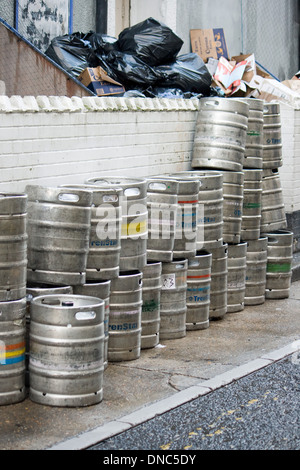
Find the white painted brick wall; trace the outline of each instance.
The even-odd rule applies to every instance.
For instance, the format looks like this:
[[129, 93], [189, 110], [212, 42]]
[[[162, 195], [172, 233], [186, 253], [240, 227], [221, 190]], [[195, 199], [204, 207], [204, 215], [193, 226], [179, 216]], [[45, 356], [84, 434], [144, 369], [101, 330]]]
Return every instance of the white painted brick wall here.
[[199, 103], [195, 100], [166, 100], [94, 98], [67, 100], [57, 97], [39, 97], [35, 99], [16, 97], [0, 97], [0, 140], [1, 148], [0, 167], [1, 171], [0, 191], [24, 191], [26, 184], [55, 185], [69, 183], [82, 183], [88, 178], [100, 175], [146, 176], [190, 169], [191, 153], [194, 137], [195, 119]]
[[280, 107], [283, 150], [283, 166], [279, 168], [279, 172], [280, 176], [286, 212], [290, 213], [295, 212], [300, 210], [300, 110], [285, 104], [281, 104]]
[[[198, 108], [198, 100], [167, 99], [74, 97], [74, 98], [41, 96], [36, 98], [15, 96], [9, 97], [0, 94], [0, 191], [9, 191], [22, 192], [27, 184], [56, 185], [70, 183], [82, 183], [88, 178], [101, 175], [117, 175], [147, 177], [155, 174], [173, 172], [191, 169], [191, 160], [195, 125]], [[281, 114], [283, 149], [283, 166], [279, 169], [286, 212], [300, 211], [300, 111], [281, 103]]]

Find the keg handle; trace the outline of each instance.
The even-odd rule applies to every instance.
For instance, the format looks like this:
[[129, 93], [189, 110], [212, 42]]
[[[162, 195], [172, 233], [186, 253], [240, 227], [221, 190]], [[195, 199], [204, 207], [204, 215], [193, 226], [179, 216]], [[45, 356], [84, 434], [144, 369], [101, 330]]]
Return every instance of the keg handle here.
[[183, 269], [185, 267], [184, 264], [182, 264], [176, 263], [175, 268], [178, 269]]
[[210, 100], [205, 102], [205, 106], [219, 106], [219, 101], [215, 100]]
[[165, 191], [167, 189], [167, 185], [165, 183], [155, 182], [150, 182], [148, 186], [148, 188], [153, 190], [157, 190], [160, 191], [158, 190]]
[[118, 202], [119, 199], [117, 195], [116, 194], [112, 194], [110, 195], [108, 194], [103, 196], [103, 202]]
[[79, 200], [79, 195], [75, 193], [59, 193], [58, 195], [58, 199], [59, 201], [70, 202], [78, 202]]
[[199, 260], [190, 260], [188, 264], [188, 266], [199, 266], [200, 264]]
[[79, 311], [74, 314], [76, 320], [81, 321], [92, 320], [96, 318], [96, 312], [92, 311]]
[[136, 187], [131, 187], [133, 188], [125, 188], [124, 193], [125, 196], [132, 196], [139, 195], [140, 193], [140, 188]]

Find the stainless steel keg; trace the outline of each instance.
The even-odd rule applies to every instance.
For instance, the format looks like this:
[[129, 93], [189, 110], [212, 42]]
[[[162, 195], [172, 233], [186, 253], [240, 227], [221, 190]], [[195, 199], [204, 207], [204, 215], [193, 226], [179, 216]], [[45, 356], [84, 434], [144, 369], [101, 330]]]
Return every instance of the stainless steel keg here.
[[66, 407], [85, 406], [99, 403], [103, 397], [103, 389], [104, 309], [104, 301], [98, 298], [65, 294], [34, 297], [31, 302], [30, 345], [30, 359], [29, 363], [30, 383], [29, 396], [32, 401], [45, 405]]
[[223, 242], [223, 246], [216, 248], [212, 250], [211, 282], [210, 301], [209, 320], [219, 320], [223, 319], [227, 311], [227, 294], [228, 286], [227, 288], [228, 270], [228, 244]]
[[30, 185], [25, 188], [28, 195], [28, 266], [27, 277], [29, 282], [72, 285], [84, 283], [86, 278], [86, 268], [89, 245], [91, 218], [92, 193], [89, 191], [66, 188], [43, 187], [38, 185]]
[[243, 167], [248, 124], [249, 107], [247, 103], [241, 101], [215, 97], [203, 98], [199, 101], [199, 109], [197, 117], [192, 157], [192, 168], [202, 168], [223, 169], [233, 171], [241, 171]]
[[278, 169], [267, 169], [263, 170], [262, 187], [261, 227], [261, 233], [277, 230], [284, 229], [287, 227], [286, 215], [280, 177]]
[[174, 173], [168, 176], [177, 180], [178, 182], [178, 201], [174, 244], [173, 255], [173, 259], [178, 258], [189, 258], [195, 256], [196, 252], [197, 238], [197, 215], [198, 205], [199, 181], [196, 176], [193, 178]]
[[269, 232], [264, 235], [268, 237], [267, 258], [266, 289], [265, 293], [266, 299], [281, 299], [289, 297], [292, 274], [293, 246], [293, 232], [286, 230], [278, 230]]
[[186, 304], [187, 308], [186, 317], [186, 330], [201, 330], [209, 327], [209, 317], [210, 295], [211, 274], [212, 254], [205, 251], [198, 250], [195, 257], [188, 260], [187, 279], [187, 291]]
[[243, 98], [245, 97], [233, 98], [231, 96], [230, 100], [238, 100], [246, 103], [249, 107], [249, 113], [248, 120], [247, 133], [245, 147], [244, 159], [243, 168], [262, 169], [263, 165], [263, 137], [264, 115], [264, 101], [260, 99], [252, 98]]
[[110, 290], [111, 280], [101, 280], [95, 281], [91, 280], [87, 280], [85, 284], [81, 285], [77, 285], [72, 287], [74, 294], [78, 295], [96, 297], [102, 299], [104, 302], [104, 357], [103, 355], [104, 371], [108, 366], [108, 329], [109, 321], [110, 299]]
[[108, 280], [117, 277], [119, 273], [120, 256], [121, 246], [121, 204], [122, 188], [99, 187], [91, 184], [77, 184], [75, 185], [62, 185], [66, 187], [91, 191], [93, 195], [91, 214], [91, 218], [90, 239], [86, 270], [86, 280]]
[[227, 292], [227, 313], [238, 312], [244, 310], [244, 301], [246, 285], [246, 266], [247, 246], [247, 242], [243, 242], [236, 244], [228, 244], [228, 263]]
[[245, 306], [250, 305], [257, 305], [265, 303], [266, 274], [267, 264], [267, 237], [261, 237], [256, 240], [251, 240], [247, 241], [246, 271], [246, 285], [244, 302]]
[[142, 178], [135, 178], [112, 176], [95, 177], [87, 180], [87, 183], [102, 187], [118, 188], [122, 187], [121, 210], [122, 217], [121, 230], [121, 247], [119, 267], [119, 271], [134, 270], [141, 270], [145, 265], [147, 261], [148, 216], [147, 203], [147, 180]]
[[26, 297], [21, 299], [10, 301], [4, 301], [0, 302], [0, 405], [8, 405], [20, 402], [26, 398], [25, 375], [26, 370], [25, 359], [25, 340], [26, 330], [25, 326], [26, 304]]
[[264, 101], [259, 99], [249, 98], [243, 98], [249, 106], [249, 110], [248, 125], [246, 142], [245, 149], [244, 162], [243, 167], [245, 168], [262, 169], [263, 165], [263, 137], [264, 115]]
[[162, 263], [162, 287], [161, 294], [160, 317], [160, 327], [159, 334], [160, 340], [176, 339], [186, 336], [186, 310], [187, 274], [188, 260], [183, 258], [178, 258], [169, 263]]
[[120, 271], [118, 278], [111, 280], [110, 306], [109, 325], [108, 356], [108, 361], [115, 362], [133, 360], [140, 358], [141, 348], [141, 325], [142, 303], [142, 273], [136, 269], [132, 271]]
[[29, 387], [29, 375], [28, 371], [30, 351], [30, 307], [32, 299], [39, 296], [43, 295], [66, 294], [72, 294], [73, 290], [71, 286], [56, 285], [39, 283], [32, 283], [28, 282], [26, 288], [26, 300], [27, 304], [26, 311], [26, 364], [26, 386]]
[[223, 171], [223, 241], [226, 243], [231, 243], [236, 244], [240, 242], [241, 238], [244, 192], [244, 175], [243, 171], [239, 172], [229, 171]]
[[214, 248], [222, 246], [223, 242], [223, 176], [221, 172], [210, 170], [191, 170], [193, 171], [181, 172], [178, 175], [197, 177], [199, 180], [198, 209], [197, 214], [197, 241], [196, 246], [197, 250], [205, 250], [209, 251]]
[[178, 181], [167, 179], [163, 176], [160, 178], [149, 178], [147, 184], [147, 197], [148, 219], [147, 261], [172, 261], [173, 257], [177, 211], [178, 197]]
[[142, 310], [141, 325], [142, 329], [141, 334], [141, 349], [146, 349], [154, 347], [159, 343], [160, 312], [160, 302], [162, 283], [161, 277], [162, 269], [162, 262], [153, 262], [149, 261], [142, 271], [143, 276], [142, 293], [142, 301], [143, 299]]
[[245, 241], [250, 240], [256, 240], [260, 237], [261, 219], [261, 210], [262, 188], [262, 176], [263, 170], [259, 169], [243, 169], [244, 177], [243, 207], [242, 214], [241, 239]]
[[25, 297], [26, 293], [27, 265], [27, 243], [28, 239], [27, 230], [27, 194], [0, 193], [0, 301], [17, 300]]
[[264, 106], [263, 117], [264, 121], [263, 128], [263, 169], [270, 169], [277, 168], [281, 167], [283, 163], [282, 156], [282, 136], [281, 127], [280, 104], [274, 102], [270, 103], [268, 102], [264, 102]]

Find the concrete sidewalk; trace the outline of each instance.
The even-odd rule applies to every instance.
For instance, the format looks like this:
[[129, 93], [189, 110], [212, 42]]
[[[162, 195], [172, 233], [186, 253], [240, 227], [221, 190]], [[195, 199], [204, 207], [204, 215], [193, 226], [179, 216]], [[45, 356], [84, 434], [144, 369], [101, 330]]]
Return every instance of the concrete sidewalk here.
[[62, 408], [39, 405], [26, 398], [22, 403], [6, 406], [0, 406], [0, 450], [76, 450], [83, 449], [179, 405], [237, 379], [286, 356], [300, 349], [300, 280], [292, 283], [289, 299], [279, 300], [266, 300], [264, 304], [257, 306], [248, 306], [241, 312], [227, 314], [223, 320], [211, 321], [208, 329], [188, 332], [185, 338], [161, 342], [157, 347], [142, 351], [139, 359], [120, 363], [110, 363], [104, 374], [104, 396], [102, 402], [93, 406], [78, 408]]

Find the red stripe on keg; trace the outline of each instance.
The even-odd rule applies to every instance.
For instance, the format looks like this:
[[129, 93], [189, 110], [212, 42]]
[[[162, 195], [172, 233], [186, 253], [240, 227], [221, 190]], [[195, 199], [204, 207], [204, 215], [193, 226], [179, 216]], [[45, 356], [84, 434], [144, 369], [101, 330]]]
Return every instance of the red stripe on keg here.
[[198, 203], [198, 198], [197, 200], [187, 201], [178, 201], [179, 204], [187, 203], [186, 204], [190, 203], [190, 204], [194, 203]]
[[210, 277], [210, 274], [205, 274], [207, 275], [193, 276], [187, 276], [188, 279], [192, 279], [205, 278]]

